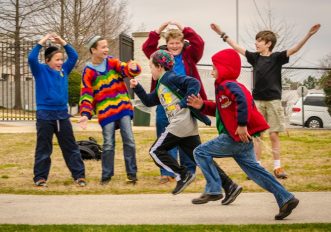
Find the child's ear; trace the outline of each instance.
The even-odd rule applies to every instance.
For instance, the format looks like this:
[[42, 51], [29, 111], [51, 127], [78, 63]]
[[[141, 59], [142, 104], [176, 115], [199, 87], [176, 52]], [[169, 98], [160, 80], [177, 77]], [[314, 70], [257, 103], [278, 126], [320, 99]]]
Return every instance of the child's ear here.
[[[266, 46], [269, 48], [271, 47], [272, 43], [271, 41], [270, 41], [266, 43]], [[270, 50], [271, 49], [269, 49], [269, 50]]]

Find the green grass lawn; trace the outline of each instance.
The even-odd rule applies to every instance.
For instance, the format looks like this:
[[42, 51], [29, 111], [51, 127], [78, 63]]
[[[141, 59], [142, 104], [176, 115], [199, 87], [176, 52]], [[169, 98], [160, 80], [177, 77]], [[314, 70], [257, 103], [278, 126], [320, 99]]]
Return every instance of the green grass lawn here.
[[[120, 134], [116, 131], [115, 174], [108, 189], [99, 184], [101, 172], [101, 162], [93, 160], [85, 162], [88, 185], [84, 188], [79, 188], [74, 185], [68, 169], [65, 164], [56, 139], [54, 137], [54, 147], [52, 157], [52, 165], [48, 182], [49, 187], [45, 189], [35, 188], [32, 183], [35, 142], [36, 135], [32, 133], [12, 134], [0, 134], [0, 141], [4, 141], [0, 147], [0, 193], [29, 194], [110, 194], [169, 193], [175, 183], [171, 183], [163, 185], [159, 184], [159, 170], [147, 152], [155, 139], [155, 131], [142, 130], [138, 128], [134, 132], [137, 148], [138, 184], [134, 186], [126, 184], [126, 176]], [[282, 163], [289, 175], [288, 180], [279, 180], [291, 191], [331, 191], [331, 130], [290, 130], [288, 134], [282, 134], [280, 138], [282, 147], [281, 156]], [[237, 182], [243, 186], [245, 192], [257, 192], [264, 191], [254, 183], [246, 178], [246, 176], [232, 158], [215, 159], [225, 171]], [[268, 170], [272, 172], [273, 164], [269, 140], [266, 136], [264, 140], [264, 152], [262, 156], [262, 165]], [[205, 184], [204, 178], [199, 169], [196, 180], [187, 188], [186, 192], [202, 192]], [[100, 132], [75, 132], [76, 140], [86, 139], [90, 136], [95, 137], [102, 145], [102, 136]], [[202, 141], [206, 141], [216, 136], [216, 129], [201, 129], [200, 132]]]

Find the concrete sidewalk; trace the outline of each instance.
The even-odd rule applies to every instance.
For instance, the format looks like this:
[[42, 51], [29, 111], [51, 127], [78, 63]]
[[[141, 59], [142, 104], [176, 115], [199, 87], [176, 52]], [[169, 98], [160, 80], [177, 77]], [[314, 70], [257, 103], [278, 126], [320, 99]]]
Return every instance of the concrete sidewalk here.
[[198, 193], [192, 194], [181, 194], [174, 196], [170, 194], [151, 194], [129, 195], [56, 195], [52, 196], [38, 195], [10, 195], [6, 194], [0, 195], [0, 224], [6, 223], [11, 224], [264, 224], [287, 223], [331, 223], [331, 192], [294, 193], [300, 201], [299, 205], [288, 218], [282, 221], [274, 221], [274, 215], [278, 212], [278, 208], [272, 195], [268, 193], [242, 193], [234, 203], [228, 206], [221, 205], [219, 201], [201, 205], [195, 205], [191, 204], [191, 199], [198, 196]]

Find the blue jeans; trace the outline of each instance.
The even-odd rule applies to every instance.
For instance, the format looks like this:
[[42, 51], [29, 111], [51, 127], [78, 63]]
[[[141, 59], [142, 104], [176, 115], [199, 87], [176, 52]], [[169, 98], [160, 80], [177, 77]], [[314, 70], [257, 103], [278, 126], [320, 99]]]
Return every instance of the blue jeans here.
[[[118, 120], [118, 122], [123, 144], [123, 150], [126, 170], [127, 174], [136, 175], [137, 171], [136, 158], [136, 154], [135, 143], [132, 130], [131, 120], [131, 116], [125, 116]], [[102, 128], [103, 137], [104, 143], [103, 142], [102, 163], [102, 179], [106, 179], [112, 177], [114, 174], [114, 166], [115, 144], [115, 122], [111, 122]]]
[[287, 202], [294, 196], [289, 192], [268, 172], [264, 168], [258, 164], [256, 160], [253, 146], [253, 142], [246, 143], [234, 141], [229, 135], [223, 133], [217, 137], [197, 147], [194, 151], [194, 156], [197, 163], [200, 167], [205, 177], [206, 181], [205, 193], [212, 194], [221, 194], [221, 179], [213, 162], [213, 158], [233, 157], [240, 167], [247, 175], [251, 179], [260, 186], [273, 194], [279, 207], [283, 206]]
[[70, 171], [72, 176], [75, 180], [79, 178], [85, 178], [85, 169], [83, 161], [77, 144], [76, 144], [70, 120], [69, 119], [55, 120], [45, 120], [37, 119], [36, 125], [37, 131], [37, 141], [35, 153], [34, 173], [34, 177], [33, 179], [35, 182], [41, 179], [46, 179], [47, 181], [51, 165], [51, 156], [53, 148], [53, 135], [55, 134], [58, 140], [59, 145], [62, 151], [65, 162]]
[[[179, 150], [179, 156], [180, 164], [186, 167], [190, 172], [194, 174], [196, 171], [196, 164], [186, 155], [182, 149], [176, 147], [167, 152], [170, 155], [175, 159], [177, 160], [177, 154]], [[156, 110], [156, 125], [157, 137], [159, 138], [169, 124], [169, 122], [164, 109], [162, 105], [157, 105]], [[170, 176], [174, 177], [173, 173], [169, 172], [163, 168], [160, 168], [160, 172], [162, 176]]]

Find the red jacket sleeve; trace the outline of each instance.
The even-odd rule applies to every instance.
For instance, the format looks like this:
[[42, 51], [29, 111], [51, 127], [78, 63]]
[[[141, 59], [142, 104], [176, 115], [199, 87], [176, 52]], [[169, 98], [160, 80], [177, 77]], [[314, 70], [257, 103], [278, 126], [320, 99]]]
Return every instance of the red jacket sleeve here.
[[149, 59], [153, 52], [154, 53], [158, 48], [158, 42], [160, 38], [160, 35], [154, 31], [151, 31], [146, 41], [144, 43], [143, 42], [142, 49], [147, 58]]
[[199, 62], [202, 57], [204, 49], [204, 42], [202, 38], [191, 28], [190, 27], [186, 27], [183, 29], [184, 39], [189, 41], [190, 42], [190, 46], [187, 47], [186, 51], [194, 62], [197, 63]]
[[204, 105], [201, 111], [202, 113], [206, 115], [213, 116], [215, 117], [216, 115], [216, 102], [208, 100], [204, 100]]

